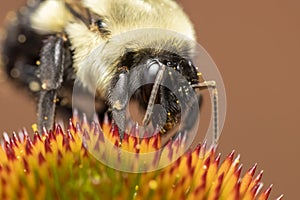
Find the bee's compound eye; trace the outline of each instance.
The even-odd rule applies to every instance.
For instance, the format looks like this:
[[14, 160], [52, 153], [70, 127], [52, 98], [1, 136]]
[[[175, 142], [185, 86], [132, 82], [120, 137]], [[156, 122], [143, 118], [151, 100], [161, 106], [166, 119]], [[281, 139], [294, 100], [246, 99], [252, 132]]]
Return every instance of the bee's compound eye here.
[[107, 25], [103, 20], [99, 19], [96, 21], [95, 22], [96, 26], [100, 29], [98, 30], [104, 29], [108, 26]]
[[158, 62], [154, 61], [150, 63], [149, 63], [146, 70], [144, 72], [144, 80], [148, 83], [154, 83], [156, 76], [160, 68], [160, 66]]

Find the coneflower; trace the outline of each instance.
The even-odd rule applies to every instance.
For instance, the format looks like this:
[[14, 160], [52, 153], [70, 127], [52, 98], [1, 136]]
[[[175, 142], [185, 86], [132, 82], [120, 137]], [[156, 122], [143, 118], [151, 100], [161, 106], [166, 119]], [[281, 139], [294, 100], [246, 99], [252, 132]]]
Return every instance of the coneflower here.
[[[41, 134], [35, 132], [31, 138], [25, 130], [18, 134], [14, 133], [11, 137], [4, 135], [0, 152], [0, 199], [144, 199], [227, 199], [257, 199], [261, 200], [268, 199], [272, 186], [261, 192], [262, 184], [260, 183], [262, 172], [255, 177], [256, 165], [249, 169], [244, 176], [240, 176], [242, 168], [238, 156], [234, 157], [234, 152], [230, 153], [224, 161], [220, 164], [220, 155], [213, 150], [206, 150], [205, 144], [199, 145], [195, 150], [186, 152], [173, 162], [174, 156], [183, 149], [184, 136], [180, 136], [170, 142], [160, 150], [160, 134], [155, 134], [151, 137], [140, 139], [133, 134], [126, 134], [120, 143], [117, 127], [106, 121], [102, 124], [96, 123], [78, 123], [73, 118], [65, 132], [59, 124], [52, 130], [46, 130]], [[142, 168], [143, 172], [133, 173], [111, 168], [118, 165], [122, 169], [137, 171]], [[134, 159], [128, 157], [128, 153], [134, 153]], [[139, 130], [135, 126], [131, 132]], [[164, 166], [152, 171], [156, 166]], [[144, 153], [151, 153], [143, 157]], [[113, 152], [115, 149], [117, 154]]]

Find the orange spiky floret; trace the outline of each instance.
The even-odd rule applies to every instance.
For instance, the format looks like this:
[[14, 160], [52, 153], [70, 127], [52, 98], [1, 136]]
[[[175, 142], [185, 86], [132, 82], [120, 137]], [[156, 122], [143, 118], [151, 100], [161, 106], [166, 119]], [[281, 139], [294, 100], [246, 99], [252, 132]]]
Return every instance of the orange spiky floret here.
[[[123, 165], [132, 170], [139, 169], [141, 165], [149, 169], [154, 166], [164, 165], [176, 158], [177, 154], [183, 153], [182, 142], [185, 137], [181, 135], [175, 140], [170, 142], [159, 153], [160, 143], [159, 133], [150, 138], [137, 138], [138, 127], [133, 127], [130, 134], [125, 134], [122, 144], [119, 139], [117, 127], [106, 121], [101, 127], [99, 123], [88, 123], [84, 120], [81, 124], [71, 120], [68, 128], [65, 132], [58, 124], [53, 131], [44, 130], [43, 134], [35, 133], [31, 138], [25, 130], [18, 135], [14, 133], [10, 138], [5, 134], [0, 151], [0, 199], [7, 199], [122, 199], [257, 199], [261, 200], [268, 199], [272, 186], [260, 193], [261, 186], [260, 181], [262, 172], [254, 179], [255, 172], [257, 165], [253, 167], [240, 179], [241, 168], [238, 155], [235, 159], [233, 151], [219, 167], [220, 155], [216, 155], [215, 150], [206, 150], [205, 144], [198, 146], [194, 151], [189, 151], [165, 167], [152, 172], [136, 173], [122, 172], [105, 165], [104, 161], [108, 161], [111, 166], [118, 165]], [[135, 152], [134, 163], [126, 152]], [[146, 160], [142, 155], [149, 152], [153, 153]], [[114, 149], [118, 149], [118, 154], [114, 154]], [[99, 162], [94, 156], [101, 158]]]

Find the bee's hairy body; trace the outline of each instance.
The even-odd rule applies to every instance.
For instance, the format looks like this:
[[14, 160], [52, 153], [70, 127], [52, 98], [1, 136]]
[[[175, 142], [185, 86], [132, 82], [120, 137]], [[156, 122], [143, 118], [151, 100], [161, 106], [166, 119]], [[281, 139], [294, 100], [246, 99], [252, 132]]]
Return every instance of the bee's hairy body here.
[[[5, 64], [10, 63], [6, 69], [9, 76], [28, 85], [33, 81], [40, 84], [39, 90], [35, 91], [39, 97], [40, 110], [38, 114], [51, 118], [52, 114], [47, 113], [43, 107], [45, 103], [47, 109], [52, 108], [49, 104], [49, 99], [44, 101], [41, 94], [45, 89], [45, 96], [49, 95], [56, 98], [56, 91], [59, 97], [66, 95], [61, 90], [66, 91], [67, 86], [72, 86], [73, 79], [78, 79], [91, 93], [95, 86], [99, 98], [105, 100], [109, 107], [113, 109], [119, 104], [113, 96], [112, 91], [120, 92], [119, 96], [125, 95], [121, 91], [135, 84], [136, 80], [126, 74], [128, 70], [149, 64], [149, 60], [158, 60], [159, 63], [167, 66], [168, 62], [172, 68], [177, 67], [179, 72], [185, 77], [187, 82], [194, 84], [199, 83], [197, 71], [190, 61], [193, 54], [193, 47], [181, 35], [191, 41], [195, 40], [194, 28], [189, 19], [180, 6], [173, 0], [42, 0], [33, 0], [26, 8], [25, 14], [19, 14], [19, 24], [12, 30], [28, 38], [23, 46], [32, 48], [32, 56], [27, 52], [21, 52], [21, 46], [17, 40], [14, 44], [9, 35], [4, 46]], [[166, 89], [159, 89], [160, 103], [165, 102], [166, 114], [171, 115], [169, 122], [178, 123], [178, 115], [181, 109], [174, 103], [179, 100]], [[52, 48], [54, 53], [53, 57], [54, 63], [58, 60], [56, 46], [61, 47], [62, 56], [60, 62], [63, 67], [58, 66], [55, 72], [44, 66], [49, 65], [47, 60]], [[139, 102], [146, 110], [152, 88], [140, 89], [135, 98], [145, 98]], [[15, 77], [12, 72], [16, 66], [17, 61], [23, 65], [34, 65], [36, 68], [29, 67], [25, 69], [21, 67], [17, 68], [19, 75]], [[47, 82], [47, 77], [50, 74], [58, 75], [51, 81], [56, 80], [57, 86]], [[42, 121], [46, 118], [40, 115], [40, 126], [48, 126], [52, 123]], [[154, 31], [163, 29], [174, 33], [174, 35], [164, 34]], [[120, 90], [117, 81], [123, 79], [127, 85], [122, 85]], [[131, 30], [134, 34], [123, 37], [121, 36]], [[30, 68], [31, 70], [28, 76], [21, 77]], [[10, 47], [17, 53], [11, 60], [12, 53]], [[42, 62], [39, 70], [36, 61]], [[33, 37], [31, 45], [28, 40], [31, 35]], [[52, 96], [48, 94], [50, 90], [55, 92]], [[117, 108], [116, 113], [121, 112], [122, 108]], [[114, 40], [111, 38], [118, 38], [119, 35], [121, 39]], [[148, 30], [139, 32], [142, 28]], [[30, 55], [28, 59], [23, 58]], [[42, 49], [40, 54], [38, 49]], [[188, 99], [188, 96], [183, 99]]]
[[[108, 88], [111, 78], [116, 69], [115, 66], [105, 64], [110, 63], [122, 56], [126, 48], [132, 48], [130, 45], [125, 43], [129, 41], [123, 41], [124, 44], [115, 45], [108, 50], [103, 50], [99, 56], [97, 64], [92, 66], [87, 69], [84, 62], [86, 57], [96, 48], [100, 46], [104, 46], [109, 39], [113, 36], [136, 29], [149, 28], [157, 28], [166, 29], [180, 33], [192, 39], [194, 38], [194, 30], [189, 20], [180, 7], [173, 0], [150, 0], [146, 1], [138, 0], [83, 0], [82, 3], [85, 7], [91, 10], [102, 18], [107, 25], [109, 32], [106, 36], [100, 35], [98, 31], [93, 32], [82, 22], [71, 15], [65, 6], [63, 1], [55, 0], [49, 0], [42, 3], [32, 17], [33, 27], [42, 33], [66, 32], [74, 50], [74, 67], [77, 72], [77, 75], [85, 84], [87, 79], [98, 83], [99, 90], [101, 94]], [[133, 46], [135, 52], [145, 47], [144, 46]], [[145, 40], [139, 43], [146, 45], [154, 41], [146, 41], [144, 38], [140, 38]], [[155, 42], [162, 42], [168, 40], [168, 38], [162, 38], [159, 40], [155, 40]], [[103, 74], [103, 76], [92, 77], [95, 74]], [[60, 10], [56, 12], [52, 12], [52, 8]], [[90, 43], [87, 45], [87, 40]]]

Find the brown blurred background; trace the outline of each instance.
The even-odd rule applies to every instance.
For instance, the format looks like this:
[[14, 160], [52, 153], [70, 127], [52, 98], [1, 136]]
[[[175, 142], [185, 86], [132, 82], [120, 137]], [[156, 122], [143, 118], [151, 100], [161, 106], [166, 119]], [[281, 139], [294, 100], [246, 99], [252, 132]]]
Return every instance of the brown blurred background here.
[[[300, 109], [299, 78], [300, 70], [300, 1], [294, 0], [257, 0], [247, 1], [231, 0], [214, 2], [208, 1], [183, 0], [179, 1], [195, 24], [199, 42], [210, 54], [216, 63], [223, 77], [227, 94], [227, 116], [218, 151], [225, 155], [234, 149], [241, 154], [244, 167], [243, 173], [257, 161], [259, 170], [265, 170], [263, 180], [265, 187], [274, 183], [271, 200], [283, 193], [286, 199], [298, 199], [297, 188], [300, 177], [300, 133], [299, 129], [300, 121], [299, 113]], [[0, 82], [0, 132], [19, 130], [23, 127], [30, 129], [31, 124], [35, 122], [35, 104], [18, 91], [17, 92], [3, 81]], [[24, 0], [9, 0], [1, 3], [0, 14], [1, 23], [8, 11], [16, 9], [26, 1]]]

